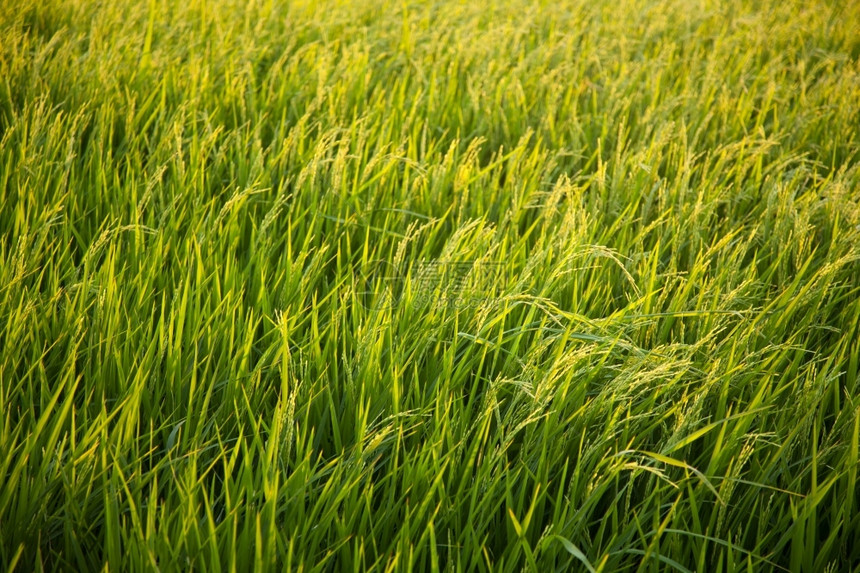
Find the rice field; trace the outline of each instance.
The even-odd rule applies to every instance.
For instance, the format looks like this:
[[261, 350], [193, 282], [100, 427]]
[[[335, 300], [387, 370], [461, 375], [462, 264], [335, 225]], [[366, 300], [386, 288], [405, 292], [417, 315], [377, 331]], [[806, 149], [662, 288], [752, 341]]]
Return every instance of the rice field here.
[[860, 571], [860, 378], [860, 7], [852, 2], [749, 0], [437, 0], [350, 2], [339, 0], [10, 0], [0, 5], [0, 568], [9, 571], [604, 571]]

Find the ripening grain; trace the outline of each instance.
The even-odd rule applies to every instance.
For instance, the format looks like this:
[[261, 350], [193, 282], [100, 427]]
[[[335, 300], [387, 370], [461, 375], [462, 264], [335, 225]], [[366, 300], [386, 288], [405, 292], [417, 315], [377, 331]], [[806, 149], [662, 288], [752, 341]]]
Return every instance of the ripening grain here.
[[0, 7], [0, 568], [9, 570], [536, 571], [856, 571], [860, 563], [860, 494], [857, 484], [860, 423], [860, 10], [847, 2], [625, 0], [377, 2], [261, 0], [11, 0]]

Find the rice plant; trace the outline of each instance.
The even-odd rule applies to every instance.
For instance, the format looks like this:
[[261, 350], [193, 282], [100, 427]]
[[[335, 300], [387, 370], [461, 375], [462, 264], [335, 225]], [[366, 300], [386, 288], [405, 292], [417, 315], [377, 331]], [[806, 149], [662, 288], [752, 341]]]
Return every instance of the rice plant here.
[[857, 485], [860, 401], [860, 8], [849, 2], [624, 0], [347, 2], [340, 0], [11, 0], [0, 6], [0, 565], [4, 570], [135, 571], [860, 571], [860, 492]]

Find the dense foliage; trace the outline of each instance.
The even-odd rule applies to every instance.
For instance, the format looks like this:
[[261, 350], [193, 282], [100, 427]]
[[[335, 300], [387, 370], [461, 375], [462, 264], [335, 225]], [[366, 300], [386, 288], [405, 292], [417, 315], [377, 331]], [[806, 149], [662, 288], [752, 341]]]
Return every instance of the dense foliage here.
[[[860, 9], [847, 2], [625, 0], [376, 2], [11, 0], [0, 5], [0, 566], [9, 569], [415, 571], [849, 570], [860, 563], [858, 468], [860, 317]], [[493, 277], [474, 285], [466, 305], [443, 279], [418, 272], [431, 264]]]

